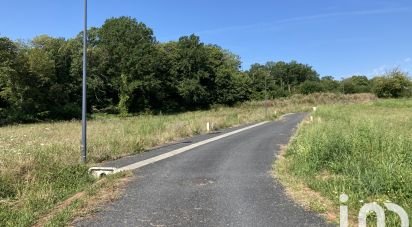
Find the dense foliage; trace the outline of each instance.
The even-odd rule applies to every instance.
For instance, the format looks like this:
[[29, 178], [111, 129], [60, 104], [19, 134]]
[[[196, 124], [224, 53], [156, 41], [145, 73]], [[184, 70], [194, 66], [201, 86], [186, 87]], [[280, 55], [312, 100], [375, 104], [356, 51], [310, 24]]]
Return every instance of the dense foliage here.
[[[332, 92], [357, 93], [374, 91], [379, 97], [398, 97], [411, 95], [411, 81], [403, 72], [395, 71], [389, 75], [369, 80], [364, 76], [355, 76], [340, 82], [329, 76], [320, 78], [317, 72], [310, 66], [296, 62], [269, 62], [263, 65], [255, 64], [247, 71], [242, 72], [240, 58], [234, 54], [215, 45], [201, 43], [199, 36], [184, 36], [176, 41], [161, 43], [157, 42], [152, 29], [130, 17], [109, 18], [100, 28], [91, 28], [88, 33], [88, 111], [126, 114], [144, 112], [172, 112], [203, 108], [207, 108], [215, 104], [232, 105], [246, 100], [283, 97], [298, 93], [307, 94], [317, 92]], [[82, 61], [82, 32], [76, 37], [71, 39], [55, 38], [44, 35], [35, 38], [27, 43], [15, 42], [5, 37], [0, 37], [0, 123], [37, 121], [47, 119], [65, 119], [78, 118], [80, 114]]]

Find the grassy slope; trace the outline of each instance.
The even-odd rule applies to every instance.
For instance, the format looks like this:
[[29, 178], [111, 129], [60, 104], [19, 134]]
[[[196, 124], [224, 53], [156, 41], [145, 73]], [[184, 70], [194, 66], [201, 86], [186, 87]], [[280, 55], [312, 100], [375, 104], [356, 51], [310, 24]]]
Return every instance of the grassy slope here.
[[[277, 173], [282, 182], [293, 191], [303, 193], [296, 185], [304, 185], [317, 192], [328, 200], [320, 199], [323, 203], [318, 211], [329, 211], [335, 214], [335, 222], [339, 217], [335, 212], [339, 207], [339, 194], [344, 193], [349, 195], [349, 209], [353, 219], [355, 219], [360, 207], [366, 202], [377, 202], [381, 204], [386, 201], [392, 201], [402, 206], [411, 216], [412, 212], [412, 157], [410, 153], [412, 149], [412, 99], [407, 100], [380, 100], [369, 104], [337, 105], [321, 107], [314, 115], [314, 122], [305, 124], [301, 128], [282, 159], [278, 162], [279, 166]], [[388, 226], [399, 226], [399, 220], [390, 214], [387, 220]]]
[[[0, 223], [10, 226], [28, 226], [34, 223], [41, 217], [48, 214], [55, 206], [77, 192], [82, 191], [94, 184], [95, 180], [89, 177], [87, 173], [87, 166], [79, 165], [80, 125], [78, 121], [49, 123], [9, 126], [0, 128]], [[211, 122], [215, 128], [223, 128], [235, 125], [260, 121], [265, 119], [265, 109], [262, 102], [250, 102], [234, 108], [217, 108], [207, 111], [200, 111], [171, 115], [157, 116], [145, 115], [125, 118], [98, 116], [88, 124], [88, 143], [90, 163], [96, 163], [130, 154], [141, 152], [148, 148], [194, 134], [205, 133], [206, 129], [206, 122]], [[309, 96], [297, 96], [287, 99], [272, 100], [269, 104], [269, 116], [272, 120], [282, 113], [302, 111], [306, 111], [314, 105], [338, 102], [362, 102], [375, 98], [369, 95], [349, 95], [316, 94]]]

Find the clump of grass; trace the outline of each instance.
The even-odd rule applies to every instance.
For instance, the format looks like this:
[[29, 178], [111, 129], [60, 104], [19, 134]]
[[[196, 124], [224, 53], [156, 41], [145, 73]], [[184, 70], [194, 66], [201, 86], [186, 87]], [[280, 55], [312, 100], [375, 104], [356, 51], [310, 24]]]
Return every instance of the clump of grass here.
[[52, 211], [53, 213], [46, 216], [36, 223], [35, 227], [40, 226], [64, 226], [74, 218], [72, 217], [85, 217], [89, 214], [96, 212], [102, 204], [112, 201], [117, 198], [127, 183], [131, 178], [131, 172], [124, 172], [122, 173], [118, 173], [114, 175], [110, 175], [97, 181], [96, 183], [85, 188], [83, 192], [78, 193], [63, 202], [56, 208]]
[[[78, 164], [80, 156], [80, 122], [76, 121], [59, 122], [8, 126], [0, 128], [0, 222], [8, 226], [30, 226], [40, 217], [46, 215], [54, 206], [77, 192], [82, 191], [96, 181], [87, 175], [87, 166]], [[123, 156], [141, 152], [149, 148], [185, 137], [206, 132], [206, 122], [212, 123], [215, 129], [225, 128], [236, 125], [261, 121], [266, 119], [265, 102], [248, 102], [232, 108], [217, 106], [207, 111], [197, 111], [171, 115], [145, 115], [129, 117], [122, 117], [110, 115], [98, 115], [88, 122], [88, 147], [90, 164], [118, 158]], [[272, 100], [268, 103], [268, 119], [274, 119], [283, 113], [307, 111], [314, 105], [341, 102], [361, 102], [376, 98], [368, 94], [359, 95], [315, 94], [309, 96], [295, 96], [286, 99]]]
[[[282, 171], [297, 178], [312, 189], [319, 192], [324, 196], [335, 202], [335, 206], [338, 207], [339, 196], [342, 192], [349, 195], [349, 206], [351, 214], [355, 217], [363, 203], [392, 201], [403, 207], [408, 213], [412, 215], [412, 157], [410, 153], [412, 149], [412, 99], [402, 100], [381, 100], [367, 104], [342, 105], [324, 106], [313, 114], [315, 121], [302, 127], [297, 137], [291, 144], [285, 156], [288, 165], [288, 171]], [[392, 226], [399, 226], [399, 219], [392, 214], [387, 217], [387, 225]], [[321, 118], [320, 122], [315, 119]]]

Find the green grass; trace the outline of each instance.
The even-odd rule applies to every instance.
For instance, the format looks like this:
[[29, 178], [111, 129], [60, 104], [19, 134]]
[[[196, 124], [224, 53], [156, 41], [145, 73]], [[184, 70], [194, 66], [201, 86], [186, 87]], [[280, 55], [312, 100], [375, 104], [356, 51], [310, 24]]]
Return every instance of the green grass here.
[[[40, 218], [50, 213], [54, 207], [79, 191], [83, 191], [95, 183], [95, 179], [88, 176], [86, 165], [79, 165], [80, 157], [80, 136], [81, 126], [79, 121], [72, 121], [8, 126], [0, 128], [0, 225], [11, 226], [31, 226]], [[206, 132], [206, 122], [210, 122], [216, 129], [266, 120], [264, 102], [250, 102], [232, 108], [224, 107], [216, 107], [207, 111], [198, 111], [172, 115], [145, 115], [130, 117], [125, 117], [98, 115], [88, 122], [88, 137], [89, 165], [141, 152], [151, 147], [192, 135]], [[314, 105], [339, 102], [344, 103], [365, 102], [375, 98], [369, 94], [352, 95], [326, 94], [314, 94], [309, 96], [295, 96], [285, 99], [272, 100], [268, 104], [269, 119], [273, 119], [284, 113], [303, 111], [308, 111]], [[59, 220], [70, 220], [69, 215], [73, 213], [70, 209]]]
[[84, 193], [78, 194], [76, 198], [73, 198], [71, 202], [66, 202], [65, 206], [57, 210], [54, 210], [54, 214], [47, 217], [49, 218], [41, 221], [43, 221], [42, 225], [47, 226], [64, 226], [71, 221], [73, 217], [80, 216], [85, 216], [98, 210], [100, 205], [105, 202], [111, 201], [117, 197], [120, 192], [119, 188], [121, 189], [124, 185], [131, 173], [127, 172], [124, 172], [113, 175], [110, 175], [105, 178], [103, 178], [97, 183], [90, 186], [84, 189]]
[[[320, 107], [313, 115], [314, 121], [303, 125], [299, 131], [297, 136], [290, 145], [286, 153], [284, 161], [288, 169], [282, 173], [298, 179], [306, 185], [334, 202], [334, 206], [339, 207], [339, 194], [346, 193], [349, 197], [349, 209], [354, 219], [363, 203], [376, 202], [381, 204], [386, 201], [391, 201], [403, 207], [410, 216], [412, 213], [412, 99], [401, 99], [399, 100], [380, 100], [366, 104], [338, 105]], [[399, 219], [394, 215], [390, 215], [387, 211], [387, 226], [399, 226]]]

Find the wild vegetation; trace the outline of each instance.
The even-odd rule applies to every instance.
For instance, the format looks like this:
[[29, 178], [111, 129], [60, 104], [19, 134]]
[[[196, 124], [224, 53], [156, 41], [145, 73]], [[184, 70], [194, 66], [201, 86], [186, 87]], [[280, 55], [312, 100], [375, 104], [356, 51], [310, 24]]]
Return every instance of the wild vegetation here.
[[[387, 100], [378, 100], [371, 103], [346, 105], [330, 105], [320, 107], [313, 115], [314, 121], [303, 124], [295, 138], [287, 150], [284, 159], [279, 159], [277, 172], [281, 179], [289, 188], [302, 182], [307, 186], [333, 203], [315, 204], [315, 210], [320, 211], [335, 211], [339, 209], [339, 195], [345, 192], [349, 197], [348, 205], [352, 219], [356, 220], [360, 207], [367, 203], [376, 202], [383, 206], [383, 202], [391, 201], [403, 207], [412, 216], [412, 184], [412, 161], [410, 153], [412, 149], [412, 99], [389, 99]], [[396, 215], [387, 211], [387, 226], [400, 226], [400, 222]], [[339, 213], [335, 212], [334, 220], [338, 221]]]
[[[45, 215], [59, 203], [77, 192], [89, 187], [96, 181], [87, 175], [87, 166], [78, 164], [80, 159], [79, 142], [80, 123], [76, 121], [28, 124], [0, 127], [0, 223], [5, 223], [9, 226], [25, 226], [32, 225], [40, 217]], [[368, 94], [346, 95], [332, 94], [315, 94], [308, 96], [296, 95], [289, 98], [278, 99], [267, 102], [248, 102], [235, 107], [216, 106], [209, 111], [195, 111], [172, 115], [143, 115], [131, 117], [123, 117], [101, 114], [95, 115], [89, 123], [88, 131], [89, 137], [89, 163], [94, 163], [117, 158], [125, 155], [137, 153], [154, 146], [192, 135], [206, 132], [206, 122], [213, 123], [214, 130], [235, 125], [260, 121], [266, 119], [266, 106], [268, 110], [268, 118], [273, 119], [284, 113], [310, 110], [313, 105], [336, 103], [352, 103], [365, 102], [375, 99], [375, 96]]]
[[[162, 43], [157, 41], [153, 31], [144, 24], [128, 17], [110, 18], [100, 28], [90, 28], [88, 34], [88, 113], [119, 113], [124, 116], [136, 113], [167, 113], [191, 110], [207, 109], [216, 104], [231, 105], [251, 100], [263, 100], [266, 96], [271, 99], [290, 96], [294, 94], [308, 94], [316, 92], [332, 92], [353, 93], [374, 92], [380, 97], [399, 97], [412, 95], [411, 82], [405, 73], [396, 70], [384, 76], [370, 80], [365, 76], [354, 76], [338, 82], [331, 76], [322, 77], [309, 65], [296, 62], [269, 62], [263, 65], [254, 63], [248, 71], [242, 71], [240, 57], [216, 45], [203, 43], [198, 36], [193, 35], [180, 37], [177, 41]], [[75, 37], [70, 39], [50, 37], [46, 35], [39, 36], [28, 42], [15, 42], [5, 37], [0, 37], [0, 124], [43, 121], [50, 120], [76, 119], [80, 117], [82, 61], [82, 32]]]

